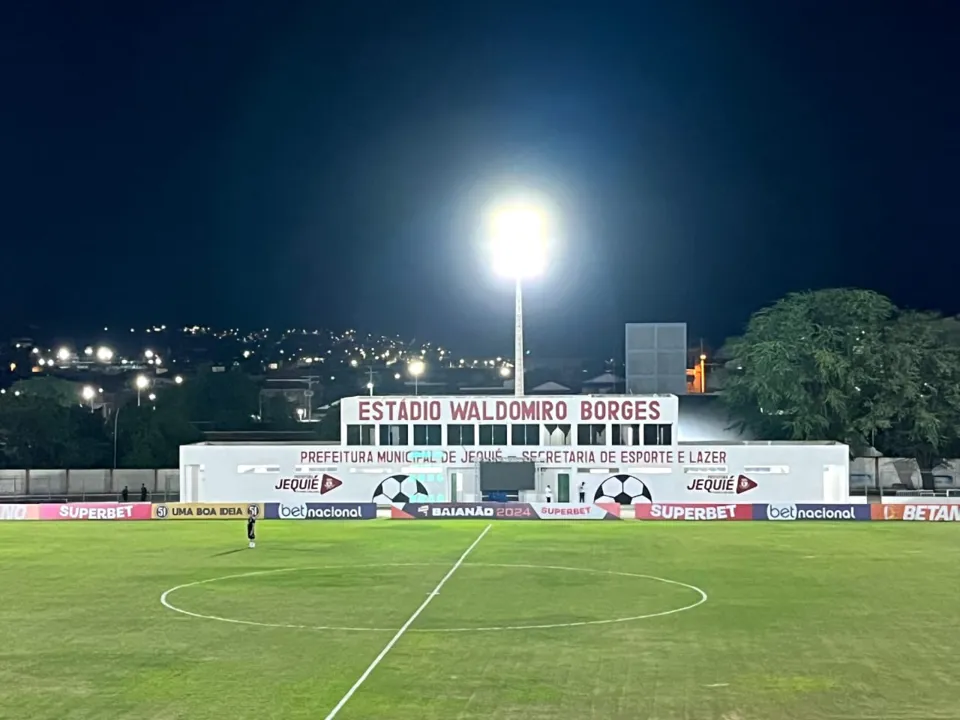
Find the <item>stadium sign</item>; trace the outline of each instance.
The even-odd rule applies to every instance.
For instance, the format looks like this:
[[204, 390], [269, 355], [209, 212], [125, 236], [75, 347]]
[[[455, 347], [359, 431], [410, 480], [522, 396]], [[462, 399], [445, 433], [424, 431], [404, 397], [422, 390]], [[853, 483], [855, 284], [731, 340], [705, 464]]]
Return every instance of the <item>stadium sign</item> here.
[[437, 398], [345, 398], [341, 403], [341, 421], [346, 424], [431, 422], [429, 423], [455, 423], [501, 422], [528, 423], [655, 422], [667, 424], [675, 424], [677, 413], [677, 398], [669, 396], [656, 397], [615, 397], [601, 398], [531, 397], [506, 399], [449, 397]]
[[259, 518], [263, 513], [262, 505], [258, 503], [168, 503], [164, 504], [154, 504], [152, 508], [152, 519], [235, 519], [247, 517], [251, 514]]
[[305, 503], [297, 504], [275, 503], [265, 503], [264, 508], [264, 519], [315, 520], [369, 520], [377, 518], [377, 507], [375, 503]]

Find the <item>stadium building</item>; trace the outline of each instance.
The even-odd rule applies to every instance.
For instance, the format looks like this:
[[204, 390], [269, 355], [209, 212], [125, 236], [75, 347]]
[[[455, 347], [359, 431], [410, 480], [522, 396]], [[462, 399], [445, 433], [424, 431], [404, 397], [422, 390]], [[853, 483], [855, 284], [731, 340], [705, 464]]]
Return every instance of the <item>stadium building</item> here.
[[341, 401], [341, 440], [340, 444], [260, 443], [202, 443], [180, 447], [181, 500], [185, 502], [449, 502], [500, 499], [542, 502], [550, 494], [554, 502], [578, 502], [582, 487], [586, 502], [744, 503], [808, 503], [841, 502], [848, 500], [849, 450], [842, 444], [680, 442], [677, 396], [670, 394], [528, 397], [452, 396], [366, 396], [346, 398]]

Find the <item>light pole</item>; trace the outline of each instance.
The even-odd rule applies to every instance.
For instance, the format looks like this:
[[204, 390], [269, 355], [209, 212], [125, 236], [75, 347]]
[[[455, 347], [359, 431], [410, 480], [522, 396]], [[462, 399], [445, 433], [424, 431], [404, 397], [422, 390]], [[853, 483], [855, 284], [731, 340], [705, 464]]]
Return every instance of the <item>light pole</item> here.
[[408, 371], [415, 381], [415, 395], [418, 395], [418, 384], [419, 378], [425, 370], [425, 363], [419, 360], [415, 360], [408, 365]]
[[114, 427], [113, 450], [113, 469], [117, 470], [117, 434], [119, 414], [123, 406], [117, 405], [114, 414]]
[[523, 280], [539, 275], [544, 269], [546, 257], [547, 233], [546, 216], [542, 209], [527, 203], [516, 203], [498, 208], [493, 216], [492, 229], [492, 244], [494, 271], [515, 281], [515, 345], [514, 380], [516, 396], [524, 396], [524, 356], [522, 288]]
[[135, 385], [137, 390], [137, 404], [139, 408], [141, 405], [141, 395], [142, 391], [146, 389], [149, 385], [149, 379], [143, 375], [138, 375], [135, 381]]

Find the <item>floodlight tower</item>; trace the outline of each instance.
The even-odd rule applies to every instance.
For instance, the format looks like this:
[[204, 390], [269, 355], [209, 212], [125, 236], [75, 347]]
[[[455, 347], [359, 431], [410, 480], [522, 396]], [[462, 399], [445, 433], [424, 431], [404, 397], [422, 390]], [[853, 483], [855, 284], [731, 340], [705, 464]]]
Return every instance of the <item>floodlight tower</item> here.
[[517, 203], [500, 207], [493, 215], [492, 242], [494, 270], [499, 274], [513, 279], [515, 283], [515, 353], [514, 374], [515, 396], [524, 396], [524, 359], [522, 290], [523, 280], [535, 277], [543, 272], [546, 260], [547, 228], [545, 213], [538, 207], [525, 203]]

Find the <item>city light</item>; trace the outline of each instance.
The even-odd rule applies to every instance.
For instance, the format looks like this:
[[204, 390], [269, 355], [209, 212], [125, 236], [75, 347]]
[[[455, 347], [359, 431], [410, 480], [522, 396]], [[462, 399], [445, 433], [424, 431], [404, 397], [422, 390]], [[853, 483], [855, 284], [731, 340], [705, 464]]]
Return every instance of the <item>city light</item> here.
[[150, 359], [154, 358], [154, 353], [152, 350], [148, 349], [144, 352], [144, 355], [146, 359]]
[[93, 355], [94, 354], [94, 350], [92, 347], [88, 346], [84, 349], [84, 355], [89, 357]]
[[95, 389], [91, 386], [83, 386], [81, 393], [82, 399], [88, 402], [92, 401], [96, 394]]
[[96, 354], [97, 360], [104, 363], [108, 363], [112, 361], [114, 356], [113, 352], [109, 347], [102, 346], [96, 349]]
[[63, 347], [58, 350], [57, 354], [57, 358], [62, 362], [66, 362], [71, 358], [71, 353], [69, 349], [65, 347]]
[[138, 390], [142, 390], [147, 388], [150, 383], [148, 378], [144, 375], [140, 375], [136, 377], [135, 384]]
[[157, 400], [156, 399], [156, 395], [154, 393], [150, 393], [148, 396], [148, 400], [153, 401]]
[[179, 375], [178, 375], [174, 377], [174, 380], [175, 384], [179, 385], [183, 383], [183, 377]]
[[506, 366], [502, 366], [499, 371], [501, 376], [505, 378], [509, 377], [511, 373], [510, 368]]

